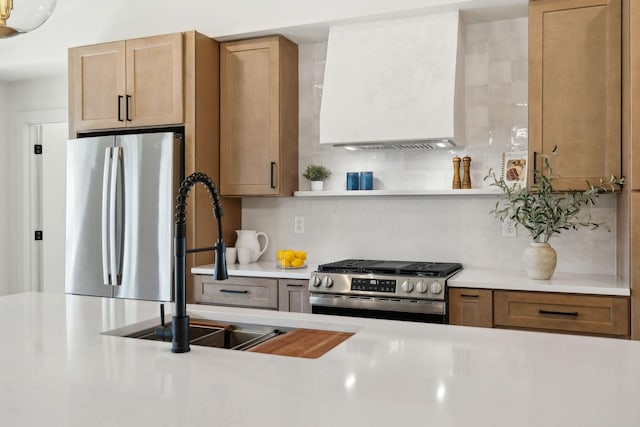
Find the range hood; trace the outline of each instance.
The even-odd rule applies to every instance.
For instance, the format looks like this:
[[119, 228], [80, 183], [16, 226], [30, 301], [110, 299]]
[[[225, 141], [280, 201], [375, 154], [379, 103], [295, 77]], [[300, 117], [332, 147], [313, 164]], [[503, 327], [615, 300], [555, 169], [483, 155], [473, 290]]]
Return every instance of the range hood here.
[[464, 56], [459, 11], [440, 14], [336, 26], [330, 28], [320, 113], [320, 143], [356, 149], [430, 149], [464, 145]]

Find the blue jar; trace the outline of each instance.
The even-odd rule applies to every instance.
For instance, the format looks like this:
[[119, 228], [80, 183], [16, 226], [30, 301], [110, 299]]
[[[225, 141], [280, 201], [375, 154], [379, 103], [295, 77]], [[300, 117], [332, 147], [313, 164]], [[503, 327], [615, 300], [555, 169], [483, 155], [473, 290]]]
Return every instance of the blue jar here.
[[346, 185], [346, 189], [349, 190], [358, 190], [360, 189], [359, 184], [360, 179], [359, 174], [358, 172], [347, 172], [346, 177], [347, 180]]
[[371, 171], [363, 171], [365, 172], [360, 172], [360, 190], [372, 190], [373, 188], [373, 172]]

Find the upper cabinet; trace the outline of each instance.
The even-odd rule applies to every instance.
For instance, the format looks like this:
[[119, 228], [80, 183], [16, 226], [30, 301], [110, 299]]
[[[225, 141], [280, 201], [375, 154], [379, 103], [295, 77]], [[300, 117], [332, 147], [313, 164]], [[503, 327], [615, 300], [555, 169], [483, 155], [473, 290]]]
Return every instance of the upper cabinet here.
[[69, 51], [70, 110], [74, 113], [70, 118], [76, 131], [179, 124], [184, 122], [183, 73], [183, 33], [172, 34], [72, 48]]
[[533, 168], [540, 170], [544, 166], [542, 154], [548, 155], [557, 145], [557, 155], [549, 157], [554, 177], [553, 185], [555, 190], [578, 190], [586, 188], [585, 180], [596, 185], [601, 179], [608, 181], [611, 175], [621, 177], [621, 0], [536, 0], [529, 3], [529, 158], [531, 166], [529, 182], [533, 183]]
[[282, 36], [269, 37], [224, 43], [220, 47], [220, 85], [221, 89], [220, 108], [220, 144], [221, 166], [220, 187], [222, 195], [231, 196], [266, 195], [279, 196], [291, 196], [298, 186], [298, 54], [297, 45]]

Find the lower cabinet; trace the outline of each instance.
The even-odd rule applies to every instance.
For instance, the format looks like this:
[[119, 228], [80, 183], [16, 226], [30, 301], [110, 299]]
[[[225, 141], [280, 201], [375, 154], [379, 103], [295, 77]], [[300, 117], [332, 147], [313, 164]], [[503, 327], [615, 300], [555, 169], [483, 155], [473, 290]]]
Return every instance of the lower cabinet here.
[[626, 338], [630, 337], [630, 299], [626, 297], [595, 295], [582, 295], [558, 293], [459, 288], [449, 288], [449, 323], [453, 325], [475, 326], [529, 330]]
[[311, 313], [311, 307], [309, 301], [308, 280], [244, 277], [232, 276], [223, 281], [213, 280], [209, 275], [194, 275], [192, 292], [195, 302], [201, 304], [232, 306], [295, 312]]
[[449, 288], [449, 323], [453, 325], [473, 326], [493, 328], [493, 299], [492, 290], [480, 289], [454, 288]]
[[577, 333], [595, 335], [629, 337], [630, 333], [630, 302], [628, 297], [622, 297], [547, 293], [539, 292], [502, 291], [494, 291], [494, 326], [503, 327]]
[[278, 310], [292, 312], [311, 313], [310, 294], [308, 287], [309, 281], [305, 280], [280, 279], [278, 282]]

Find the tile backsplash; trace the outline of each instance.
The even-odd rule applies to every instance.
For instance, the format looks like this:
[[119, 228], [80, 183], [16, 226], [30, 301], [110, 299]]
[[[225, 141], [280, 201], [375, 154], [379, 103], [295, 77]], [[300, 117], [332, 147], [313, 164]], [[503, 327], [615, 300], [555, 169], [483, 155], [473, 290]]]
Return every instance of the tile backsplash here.
[[[464, 147], [451, 150], [412, 151], [347, 151], [342, 148], [319, 145], [319, 117], [327, 43], [299, 45], [300, 106], [299, 123], [300, 132], [299, 161], [301, 173], [310, 163], [323, 164], [332, 171], [332, 175], [325, 183], [325, 190], [345, 190], [346, 172], [370, 170], [374, 172], [374, 189], [451, 189], [452, 173], [452, 159], [455, 155], [472, 157], [471, 178], [473, 188], [481, 188], [486, 186], [482, 179], [490, 168], [500, 168], [502, 152], [527, 150], [527, 40], [528, 18], [510, 20], [474, 23], [464, 26], [465, 70], [466, 142]], [[300, 190], [308, 190], [311, 186], [306, 180], [300, 179]]]
[[[311, 263], [335, 261], [346, 258], [371, 258], [404, 260], [461, 262], [466, 267], [523, 270], [521, 255], [530, 240], [521, 227], [516, 238], [502, 238], [500, 223], [488, 213], [495, 205], [496, 197], [491, 195], [422, 197], [395, 196], [379, 197], [249, 197], [243, 199], [243, 228], [266, 232], [270, 238], [270, 246], [261, 260], [274, 260], [276, 249], [288, 247], [307, 250]], [[319, 114], [327, 43], [299, 45], [299, 160], [300, 174], [310, 163], [323, 164], [334, 173], [325, 183], [325, 190], [344, 190], [346, 185], [346, 172], [371, 170], [374, 174], [374, 189], [450, 189], [452, 181], [452, 156], [471, 155], [472, 187], [484, 188], [483, 178], [490, 167], [500, 169], [502, 152], [527, 150], [527, 18], [503, 21], [475, 23], [465, 26], [466, 100], [466, 146], [456, 150], [349, 152], [343, 149], [319, 144]], [[610, 229], [568, 231], [552, 238], [551, 243], [558, 252], [558, 271], [609, 274], [616, 273], [616, 197], [608, 194], [601, 197], [597, 207], [587, 210], [593, 220], [607, 223]], [[304, 217], [305, 233], [294, 233], [294, 217]], [[300, 190], [309, 190], [310, 184], [300, 176]]]

